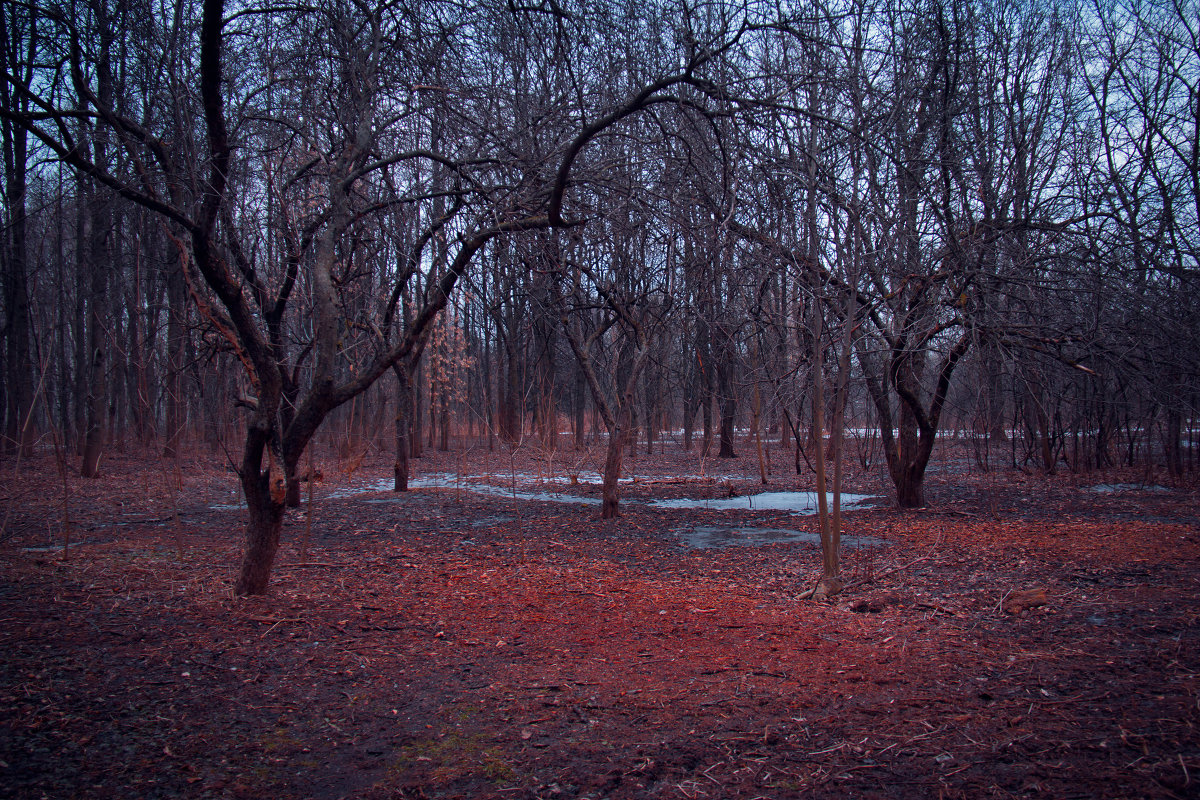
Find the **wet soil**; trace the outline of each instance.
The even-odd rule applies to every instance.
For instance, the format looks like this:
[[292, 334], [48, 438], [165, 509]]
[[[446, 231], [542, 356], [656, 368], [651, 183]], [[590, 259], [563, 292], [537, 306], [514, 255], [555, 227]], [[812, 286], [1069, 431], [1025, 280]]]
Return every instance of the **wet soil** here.
[[[866, 541], [843, 549], [845, 592], [829, 604], [800, 599], [819, 574], [819, 548], [799, 541], [709, 548], [688, 544], [697, 527], [816, 532], [816, 519], [777, 511], [668, 509], [627, 502], [619, 520], [601, 521], [594, 506], [505, 499], [447, 487], [408, 492], [360, 491], [391, 471], [385, 458], [324, 459], [311, 504], [289, 513], [271, 592], [255, 599], [230, 596], [243, 522], [230, 472], [200, 455], [180, 464], [114, 457], [99, 480], [62, 479], [50, 457], [0, 465], [0, 797], [407, 798], [1200, 797], [1200, 491], [1144, 474], [1038, 475], [946, 469], [930, 474], [928, 510], [900, 512], [886, 505], [846, 512], [846, 534]], [[675, 452], [638, 458], [623, 498], [710, 497], [812, 487], [779, 469], [765, 488], [751, 459], [721, 464]], [[492, 474], [498, 484], [598, 496], [599, 489], [538, 454], [497, 455], [431, 454], [414, 465], [430, 473]], [[852, 476], [849, 491], [886, 494], [878, 470]], [[1098, 484], [1164, 485], [1169, 490], [1090, 491]]]

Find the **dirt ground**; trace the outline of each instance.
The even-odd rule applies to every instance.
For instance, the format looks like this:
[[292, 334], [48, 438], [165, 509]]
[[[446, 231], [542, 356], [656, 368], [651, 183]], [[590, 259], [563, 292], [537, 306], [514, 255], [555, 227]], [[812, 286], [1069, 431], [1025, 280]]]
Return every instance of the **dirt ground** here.
[[[831, 604], [799, 599], [819, 570], [819, 548], [802, 540], [696, 549], [687, 544], [696, 527], [816, 531], [816, 518], [760, 509], [660, 508], [632, 501], [654, 498], [721, 498], [809, 486], [776, 463], [770, 486], [761, 486], [753, 458], [723, 463], [673, 451], [635, 459], [620, 520], [601, 521], [597, 506], [483, 495], [450, 485], [396, 494], [368, 489], [391, 472], [386, 456], [321, 460], [312, 504], [290, 512], [270, 594], [253, 599], [230, 596], [244, 522], [232, 476], [217, 458], [198, 454], [177, 466], [154, 458], [112, 457], [99, 480], [62, 479], [51, 456], [0, 464], [0, 796], [20, 798], [826, 798], [1200, 798], [1200, 490], [1143, 474], [1036, 475], [979, 471], [951, 458], [930, 473], [928, 510], [902, 512], [880, 503], [848, 514], [843, 557], [848, 590]], [[418, 475], [492, 474], [493, 485], [599, 497], [587, 454], [472, 453], [431, 454], [414, 462]], [[883, 495], [887, 484], [877, 471], [852, 477], [848, 490]]]

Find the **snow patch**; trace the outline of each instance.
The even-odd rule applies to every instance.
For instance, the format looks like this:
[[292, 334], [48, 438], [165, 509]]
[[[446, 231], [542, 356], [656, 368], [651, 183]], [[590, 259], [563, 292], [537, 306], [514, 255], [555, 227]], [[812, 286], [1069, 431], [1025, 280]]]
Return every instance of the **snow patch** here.
[[1097, 493], [1115, 493], [1131, 491], [1146, 491], [1162, 493], [1166, 493], [1172, 490], [1168, 488], [1160, 485], [1150, 485], [1125, 483], [1126, 484], [1099, 484], [1085, 489], [1085, 491]]
[[[696, 508], [715, 510], [772, 510], [789, 511], [795, 514], [808, 515], [817, 513], [818, 497], [817, 492], [768, 492], [755, 495], [729, 498], [692, 500], [693, 499], [677, 499], [652, 501], [648, 504], [656, 507], [685, 509]], [[843, 493], [841, 497], [843, 510], [847, 510], [872, 505], [880, 498], [875, 496]], [[828, 502], [832, 508], [832, 495], [827, 495]]]

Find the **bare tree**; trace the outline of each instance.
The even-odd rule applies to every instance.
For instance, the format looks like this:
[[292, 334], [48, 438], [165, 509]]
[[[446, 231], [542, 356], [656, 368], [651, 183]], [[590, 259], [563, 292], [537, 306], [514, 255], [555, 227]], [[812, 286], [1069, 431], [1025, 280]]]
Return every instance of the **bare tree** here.
[[[31, 354], [32, 323], [29, 306], [27, 238], [27, 188], [30, 153], [27, 131], [9, 118], [0, 119], [0, 142], [2, 146], [4, 179], [3, 235], [0, 239], [0, 278], [3, 282], [5, 391], [4, 451], [18, 451], [27, 457], [32, 454], [36, 432], [33, 410], [35, 388]], [[37, 51], [37, 19], [32, 9], [12, 0], [6, 0], [0, 7], [0, 58], [5, 72], [16, 71], [24, 82], [30, 80]], [[28, 114], [30, 102], [7, 83], [0, 85], [0, 105]]]

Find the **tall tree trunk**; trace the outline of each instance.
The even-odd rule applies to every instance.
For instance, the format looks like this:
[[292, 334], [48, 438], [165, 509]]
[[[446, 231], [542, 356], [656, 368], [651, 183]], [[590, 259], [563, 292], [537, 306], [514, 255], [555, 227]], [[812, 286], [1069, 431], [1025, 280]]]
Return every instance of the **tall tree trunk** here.
[[410, 458], [422, 458], [422, 440], [420, 434], [422, 424], [423, 392], [426, 380], [426, 372], [420, 360], [416, 360], [409, 367], [410, 382], [413, 400], [411, 408], [411, 416], [412, 422], [410, 440]]
[[[285, 450], [283, 454], [283, 465], [286, 484], [286, 506], [290, 508], [299, 508], [302, 502], [301, 483], [299, 479], [298, 465], [303, 455], [303, 449]], [[279, 430], [289, 430], [295, 419], [299, 387], [289, 379], [284, 378], [281, 393], [282, 401], [279, 416]], [[351, 420], [353, 415], [353, 404], [351, 410]], [[347, 433], [348, 438], [350, 433], [348, 428]]]
[[[28, 134], [24, 128], [5, 118], [0, 121], [0, 143], [3, 155], [5, 212], [0, 240], [0, 281], [3, 285], [4, 307], [6, 314], [4, 392], [5, 410], [4, 451], [28, 457], [33, 454], [35, 438], [33, 411], [35, 387], [31, 342], [32, 324], [28, 283], [27, 214]], [[18, 3], [6, 3], [2, 11], [4, 22], [0, 27], [0, 61], [6, 74], [17, 75], [22, 72], [27, 82], [32, 72], [38, 37], [34, 35], [36, 15], [31, 5], [27, 8]], [[12, 91], [7, 81], [0, 88], [0, 106], [14, 112], [28, 112], [30, 100]], [[47, 403], [47, 418], [52, 417]]]
[[395, 420], [395, 432], [394, 492], [407, 492], [410, 476], [411, 434], [413, 397], [410, 374], [406, 363], [400, 362], [393, 365], [393, 371], [397, 379], [397, 390]]
[[[831, 451], [834, 465], [832, 498], [831, 531], [832, 548], [835, 554], [834, 567], [834, 575], [840, 575], [840, 542], [842, 530], [842, 497], [845, 435], [845, 413], [847, 401], [854, 321], [855, 299], [851, 296], [847, 300], [844, 318], [842, 346], [838, 361], [834, 406], [834, 415], [831, 428]], [[848, 284], [856, 285], [853, 274]]]
[[147, 366], [144, 359], [145, 351], [143, 344], [144, 335], [141, 329], [142, 321], [142, 309], [148, 305], [143, 295], [142, 255], [139, 242], [139, 250], [134, 256], [134, 267], [132, 279], [132, 300], [127, 316], [127, 337], [126, 391], [128, 398], [130, 419], [138, 445], [144, 445], [148, 440], [150, 410], [147, 377]]
[[691, 451], [694, 428], [694, 419], [696, 408], [694, 401], [691, 396], [686, 396], [682, 398], [683, 428], [683, 449], [686, 453]]
[[552, 313], [552, 296], [556, 293], [546, 286], [546, 282], [553, 279], [550, 275], [540, 273], [535, 276], [533, 289], [537, 302], [531, 306], [534, 310], [533, 329], [537, 355], [535, 364], [537, 388], [537, 419], [539, 438], [543, 447], [552, 451], [557, 448], [557, 405], [555, 397], [556, 372], [555, 367], [556, 337], [557, 322]]
[[751, 425], [754, 438], [761, 485], [768, 485], [768, 471], [764, 451], [761, 428], [762, 424], [761, 414], [762, 408], [761, 393], [758, 381], [756, 380], [753, 388]]
[[1171, 406], [1166, 411], [1164, 453], [1168, 474], [1174, 477], [1181, 477], [1184, 472], [1184, 465], [1181, 446], [1182, 424], [1182, 415], [1177, 407]]
[[186, 421], [187, 403], [182, 391], [183, 375], [185, 367], [185, 345], [186, 289], [181, 267], [175, 254], [175, 264], [167, 269], [167, 367], [165, 393], [166, 402], [164, 456], [172, 459], [178, 455]]
[[487, 431], [487, 444], [489, 453], [494, 451], [497, 419], [495, 405], [495, 387], [493, 377], [493, 353], [492, 338], [486, 325], [487, 315], [483, 315], [484, 322], [483, 337], [484, 342], [483, 355], [482, 391], [485, 410], [485, 420]]
[[658, 371], [647, 371], [643, 377], [643, 395], [644, 399], [643, 424], [646, 442], [646, 455], [652, 455], [655, 441], [657, 437], [659, 425], [661, 380]]
[[[106, 386], [106, 328], [110, 321], [107, 294], [113, 254], [110, 247], [113, 219], [112, 199], [105, 190], [80, 191], [81, 198], [86, 198], [87, 252], [85, 266], [90, 276], [88, 288], [88, 308], [87, 359], [90, 370], [85, 401], [85, 427], [81, 477], [92, 478], [98, 476], [101, 453], [105, 444]], [[100, 27], [99, 56], [96, 73], [98, 98], [102, 107], [111, 105], [113, 80], [110, 57], [114, 34], [105, 7], [99, 4], [95, 7]], [[98, 128], [90, 138], [96, 166], [101, 169], [109, 168], [106, 135], [103, 128]]]
[[76, 217], [74, 251], [74, 306], [72, 316], [72, 363], [74, 367], [72, 378], [73, 411], [71, 432], [73, 448], [76, 454], [82, 456], [87, 425], [87, 401], [89, 370], [88, 329], [88, 303], [90, 280], [88, 268], [90, 241], [91, 218], [88, 200], [88, 185], [83, 179], [76, 179]]
[[822, 574], [817, 593], [822, 597], [832, 597], [840, 592], [840, 543], [831, 523], [828, 505], [826, 456], [824, 443], [825, 435], [825, 402], [823, 348], [821, 344], [823, 323], [822, 312], [819, 308], [813, 308], [814, 343], [812, 370], [812, 415], [813, 419], [812, 436], [814, 444], [815, 476], [818, 510], [819, 531], [822, 555]]
[[34, 386], [31, 352], [31, 319], [29, 307], [26, 237], [26, 157], [27, 143], [25, 131], [4, 120], [5, 200], [9, 217], [1, 239], [2, 243], [4, 306], [7, 313], [5, 351], [6, 412], [5, 451], [18, 452], [24, 457], [32, 456], [35, 437], [33, 420]]
[[720, 415], [719, 450], [718, 457], [730, 459], [737, 458], [734, 446], [736, 411], [736, 399], [733, 393], [732, 381], [730, 375], [731, 367], [725, 364], [720, 364], [717, 369], [719, 380], [719, 389], [720, 397], [719, 401]]
[[623, 409], [618, 412], [617, 424], [609, 433], [602, 484], [602, 494], [601, 515], [602, 519], [611, 519], [619, 516], [619, 480], [623, 463], [625, 442], [629, 422], [627, 410]]
[[110, 259], [107, 244], [107, 222], [101, 206], [89, 215], [88, 246], [88, 266], [90, 274], [87, 322], [87, 353], [88, 375], [86, 394], [84, 398], [85, 425], [81, 472], [81, 477], [94, 478], [99, 476], [99, 464], [106, 441], [105, 423], [107, 408], [106, 352], [109, 345], [105, 333], [109, 320], [107, 296]]
[[573, 400], [574, 408], [574, 445], [577, 450], [581, 449], [585, 446], [584, 433], [585, 435], [586, 402], [585, 398], [586, 380], [581, 369], [575, 369]]
[[1054, 474], [1056, 462], [1050, 430], [1049, 418], [1045, 406], [1045, 394], [1040, 379], [1031, 372], [1026, 376], [1024, 409], [1027, 434], [1035, 444], [1042, 471], [1048, 475]]
[[714, 392], [714, 371], [712, 367], [712, 355], [711, 336], [708, 323], [701, 319], [697, 332], [697, 360], [700, 380], [699, 384], [698, 399], [701, 413], [702, 429], [701, 457], [706, 458], [710, 455], [713, 439], [713, 424], [712, 407]]
[[451, 419], [449, 405], [449, 400], [448, 387], [443, 387], [438, 399], [438, 427], [439, 431], [438, 448], [439, 452], [449, 452], [449, 435], [451, 424]]
[[519, 444], [523, 429], [523, 400], [519, 359], [514, 336], [506, 338], [505, 343], [506, 362], [505, 367], [505, 381], [502, 394], [500, 414], [501, 415], [500, 428], [502, 440], [511, 445]]

